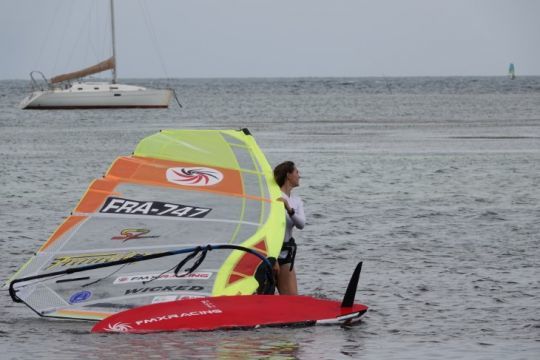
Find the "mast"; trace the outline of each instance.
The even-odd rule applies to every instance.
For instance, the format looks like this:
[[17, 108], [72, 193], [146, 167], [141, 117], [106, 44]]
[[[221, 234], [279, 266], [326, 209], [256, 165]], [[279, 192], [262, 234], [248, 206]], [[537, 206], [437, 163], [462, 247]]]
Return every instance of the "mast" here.
[[111, 26], [112, 46], [112, 54], [114, 65], [112, 69], [112, 83], [115, 84], [117, 75], [116, 72], [116, 53], [115, 36], [114, 15], [114, 7], [113, 0], [110, 0], [110, 6]]

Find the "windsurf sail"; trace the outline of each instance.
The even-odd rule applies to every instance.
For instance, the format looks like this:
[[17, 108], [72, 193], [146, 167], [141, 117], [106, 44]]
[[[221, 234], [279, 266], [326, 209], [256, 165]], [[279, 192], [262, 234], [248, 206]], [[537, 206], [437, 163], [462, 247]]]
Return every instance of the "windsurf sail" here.
[[[103, 178], [94, 180], [72, 213], [57, 229], [30, 260], [13, 276], [11, 290], [14, 298], [23, 302], [41, 316], [99, 320], [117, 312], [147, 304], [208, 296], [254, 294], [260, 285], [256, 275], [266, 257], [277, 257], [283, 241], [285, 222], [284, 207], [276, 200], [280, 195], [280, 189], [273, 179], [271, 167], [252, 136], [245, 130], [165, 130], [144, 139], [138, 144], [132, 156], [123, 156], [116, 159]], [[194, 270], [179, 278], [177, 267], [186, 254], [196, 249], [205, 257]], [[261, 256], [234, 249], [235, 245], [249, 249]]]
[[515, 67], [513, 63], [510, 63], [508, 71], [509, 76], [512, 80], [515, 79], [516, 75], [515, 77]]

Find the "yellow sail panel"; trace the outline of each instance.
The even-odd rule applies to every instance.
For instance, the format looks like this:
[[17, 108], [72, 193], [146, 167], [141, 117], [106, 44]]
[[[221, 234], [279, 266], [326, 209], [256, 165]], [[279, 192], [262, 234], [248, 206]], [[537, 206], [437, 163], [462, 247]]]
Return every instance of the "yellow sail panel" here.
[[[193, 163], [198, 163], [203, 165], [216, 166], [232, 169], [238, 169], [239, 165], [232, 148], [231, 144], [225, 140], [222, 134], [231, 134], [230, 132], [224, 131], [202, 130], [163, 130], [159, 133], [148, 137], [142, 140], [135, 149], [134, 155], [138, 156], [177, 161], [187, 161]], [[239, 146], [248, 146], [244, 141], [238, 143]], [[238, 131], [233, 131], [232, 134], [238, 133]]]
[[[238, 230], [229, 242], [250, 248], [254, 248], [268, 256], [277, 257], [282, 244], [284, 233], [284, 216], [282, 203], [274, 201], [281, 195], [278, 185], [274, 182], [272, 169], [252, 136], [241, 131], [229, 130], [224, 131], [204, 130], [163, 130], [158, 134], [148, 137], [139, 143], [134, 153], [137, 156], [178, 161], [193, 161], [204, 166], [218, 166], [232, 170], [238, 170], [242, 181], [236, 185], [241, 186], [244, 196], [258, 197], [263, 206], [258, 206], [253, 203], [249, 204], [244, 201], [243, 206], [239, 214], [241, 221], [247, 217], [253, 219], [253, 213], [257, 213], [260, 221], [264, 218], [256, 232], [242, 239]], [[222, 265], [215, 281], [212, 295], [252, 294], [258, 285], [253, 276], [260, 261], [249, 254], [234, 250]], [[230, 190], [231, 195], [237, 192]]]
[[98, 73], [108, 70], [114, 69], [115, 65], [115, 59], [112, 57], [99, 63], [81, 70], [64, 74], [58, 75], [50, 79], [50, 81], [52, 84], [79, 78]]

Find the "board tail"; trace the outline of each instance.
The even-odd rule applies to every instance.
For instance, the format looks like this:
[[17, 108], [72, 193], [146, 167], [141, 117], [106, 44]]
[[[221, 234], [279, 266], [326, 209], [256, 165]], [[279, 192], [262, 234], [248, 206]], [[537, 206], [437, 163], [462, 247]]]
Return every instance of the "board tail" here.
[[362, 262], [359, 262], [356, 267], [351, 277], [345, 294], [341, 306], [343, 308], [352, 307], [354, 303], [358, 283], [362, 266]]

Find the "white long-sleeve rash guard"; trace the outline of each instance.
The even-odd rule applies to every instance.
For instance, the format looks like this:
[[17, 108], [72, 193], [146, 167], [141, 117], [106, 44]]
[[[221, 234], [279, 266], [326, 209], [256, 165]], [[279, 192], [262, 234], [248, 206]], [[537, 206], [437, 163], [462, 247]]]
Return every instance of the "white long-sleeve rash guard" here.
[[303, 203], [300, 197], [291, 193], [290, 197], [283, 193], [282, 192], [282, 197], [287, 201], [290, 207], [294, 209], [294, 215], [292, 216], [286, 215], [286, 225], [284, 242], [288, 241], [292, 236], [292, 232], [294, 227], [299, 229], [303, 229], [306, 221], [304, 212]]

